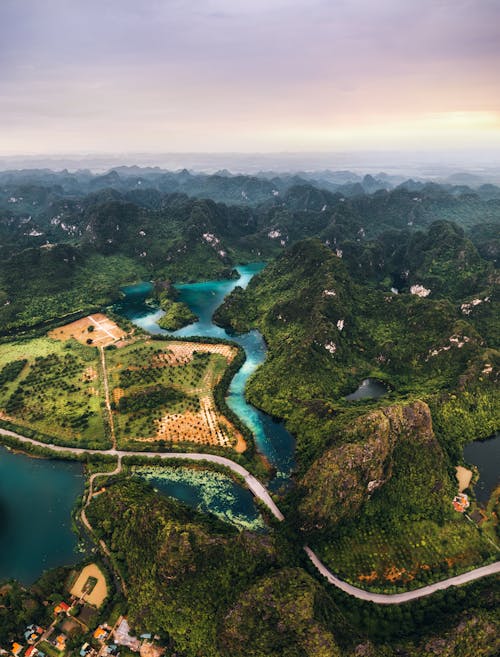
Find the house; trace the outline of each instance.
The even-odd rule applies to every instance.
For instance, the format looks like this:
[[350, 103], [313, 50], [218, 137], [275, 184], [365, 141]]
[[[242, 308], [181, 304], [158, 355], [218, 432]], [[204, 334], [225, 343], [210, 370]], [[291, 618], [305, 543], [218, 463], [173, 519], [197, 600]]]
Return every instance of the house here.
[[12, 649], [11, 650], [13, 654], [17, 657], [22, 651], [23, 650], [23, 646], [20, 644], [16, 642], [15, 641], [12, 645]]
[[38, 652], [37, 648], [34, 646], [32, 645], [28, 647], [25, 653], [25, 657], [35, 657], [35, 656]]
[[79, 653], [81, 657], [85, 657], [90, 650], [91, 649], [89, 643], [87, 642], [83, 644], [79, 652]]
[[55, 606], [54, 611], [55, 614], [63, 613], [67, 614], [71, 608], [68, 604], [64, 602], [60, 602]]
[[93, 637], [98, 640], [102, 641], [106, 638], [108, 633], [107, 632], [102, 626], [99, 626], [94, 632]]
[[27, 626], [24, 635], [26, 641], [31, 644], [38, 640], [45, 630], [39, 626], [32, 624]]
[[61, 634], [56, 637], [54, 644], [57, 650], [61, 652], [65, 651], [66, 647], [66, 639], [67, 637], [63, 634]]
[[453, 504], [454, 508], [457, 512], [464, 513], [466, 509], [470, 506], [470, 503], [468, 497], [465, 493], [460, 493], [453, 498]]

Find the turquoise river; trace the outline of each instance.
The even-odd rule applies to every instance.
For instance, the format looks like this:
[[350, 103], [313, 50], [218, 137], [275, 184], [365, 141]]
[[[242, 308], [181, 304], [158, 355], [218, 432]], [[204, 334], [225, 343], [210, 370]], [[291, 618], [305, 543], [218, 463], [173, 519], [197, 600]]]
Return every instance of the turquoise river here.
[[[248, 379], [265, 359], [266, 347], [261, 334], [257, 331], [251, 331], [242, 335], [232, 335], [222, 328], [215, 325], [212, 320], [213, 313], [227, 295], [237, 286], [246, 287], [253, 276], [264, 268], [263, 262], [236, 267], [241, 278], [234, 280], [220, 280], [176, 286], [180, 294], [179, 299], [187, 304], [200, 320], [171, 334], [180, 337], [205, 336], [235, 341], [244, 348], [246, 355], [246, 361], [231, 382], [227, 403], [239, 416], [251, 430], [255, 438], [257, 448], [278, 472], [270, 487], [275, 490], [288, 481], [294, 465], [295, 440], [282, 424], [274, 421], [271, 417], [252, 406], [246, 401], [244, 391]], [[149, 282], [124, 288], [125, 300], [114, 309], [142, 328], [153, 334], [170, 334], [160, 328], [157, 322], [163, 314], [162, 310], [146, 305], [145, 300], [153, 287]]]

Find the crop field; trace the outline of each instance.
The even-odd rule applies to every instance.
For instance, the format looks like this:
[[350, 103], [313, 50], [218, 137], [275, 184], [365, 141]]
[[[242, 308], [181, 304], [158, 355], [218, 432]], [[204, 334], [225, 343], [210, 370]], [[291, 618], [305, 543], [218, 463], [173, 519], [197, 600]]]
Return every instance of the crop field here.
[[[105, 359], [115, 435], [121, 447], [130, 448], [144, 442], [159, 443], [191, 442], [196, 444], [231, 447], [242, 452], [246, 447], [243, 437], [216, 408], [213, 395], [214, 388], [237, 353], [234, 347], [222, 344], [200, 344], [192, 342], [138, 340], [127, 344], [120, 340], [120, 335], [113, 333], [116, 343], [102, 352]], [[96, 343], [87, 344], [88, 335], [96, 336], [98, 329], [88, 332], [89, 317], [50, 332], [50, 337], [0, 344], [0, 418], [9, 421], [20, 428], [27, 427], [60, 443], [101, 448], [110, 446], [105, 431], [109, 421], [105, 400], [104, 373]]]
[[0, 412], [2, 417], [21, 427], [27, 427], [56, 438], [69, 444], [83, 443], [101, 447], [108, 444], [105, 438], [102, 404], [102, 391], [99, 374], [100, 368], [98, 352], [71, 340], [63, 343], [46, 338], [39, 338], [35, 340], [0, 344]]
[[242, 437], [226, 418], [219, 413], [214, 403], [213, 390], [237, 352], [230, 345], [167, 341], [138, 341], [116, 350], [106, 351], [106, 357], [112, 404], [115, 415], [115, 431], [120, 446], [130, 446], [131, 441], [148, 442], [191, 442], [207, 445], [232, 446], [241, 451], [245, 447]]
[[367, 588], [390, 590], [402, 585], [407, 588], [415, 588], [482, 564], [491, 555], [495, 554], [494, 547], [484, 539], [476, 528], [464, 517], [457, 515], [456, 519], [449, 521], [443, 526], [425, 520], [409, 523], [406, 528], [398, 526], [398, 532], [381, 528], [362, 526], [338, 538], [333, 539], [328, 546], [323, 546], [320, 552], [326, 563], [332, 571], [353, 584]]

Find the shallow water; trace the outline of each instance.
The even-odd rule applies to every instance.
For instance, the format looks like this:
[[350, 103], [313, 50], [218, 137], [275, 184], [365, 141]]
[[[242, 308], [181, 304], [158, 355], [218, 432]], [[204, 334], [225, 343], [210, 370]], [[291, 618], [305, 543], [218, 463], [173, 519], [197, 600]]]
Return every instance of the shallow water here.
[[25, 584], [31, 584], [47, 569], [76, 562], [80, 558], [75, 552], [78, 536], [71, 530], [71, 513], [78, 497], [83, 494], [84, 484], [83, 468], [80, 464], [55, 460], [37, 459], [19, 454], [14, 454], [0, 446], [0, 580], [14, 578]]
[[254, 498], [248, 489], [236, 483], [229, 477], [222, 473], [211, 471], [205, 471], [186, 467], [166, 468], [146, 466], [138, 466], [133, 469], [134, 474], [138, 475], [148, 480], [157, 490], [166, 495], [177, 499], [202, 512], [209, 512], [241, 529], [256, 531], [265, 531], [265, 524], [255, 504]]

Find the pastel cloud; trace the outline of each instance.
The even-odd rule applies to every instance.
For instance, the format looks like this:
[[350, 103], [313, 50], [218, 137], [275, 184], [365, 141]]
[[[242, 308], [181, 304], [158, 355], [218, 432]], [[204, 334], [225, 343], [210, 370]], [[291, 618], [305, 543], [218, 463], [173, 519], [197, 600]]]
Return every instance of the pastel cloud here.
[[496, 0], [421, 0], [416, 4], [402, 0], [242, 0], [37, 0], [1, 0], [0, 11], [0, 147], [4, 152], [100, 150], [213, 151], [359, 148], [363, 146], [413, 148], [426, 139], [430, 147], [500, 145], [500, 3]]

